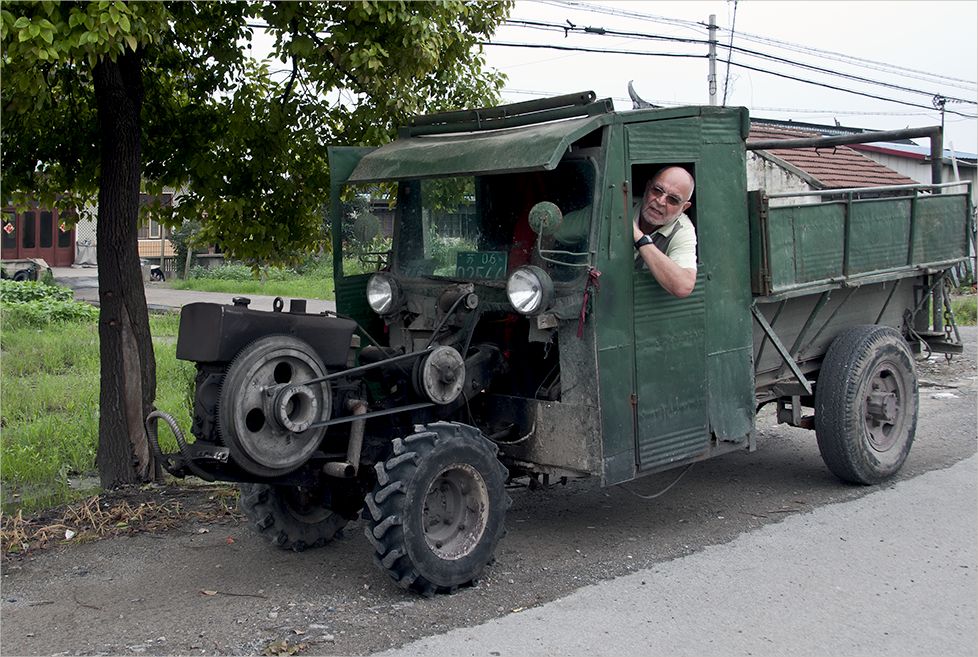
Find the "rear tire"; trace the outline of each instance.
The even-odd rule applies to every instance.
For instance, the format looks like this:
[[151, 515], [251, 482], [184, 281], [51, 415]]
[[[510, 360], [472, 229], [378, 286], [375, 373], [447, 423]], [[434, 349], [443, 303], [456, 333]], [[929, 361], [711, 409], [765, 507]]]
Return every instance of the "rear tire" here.
[[405, 438], [394, 440], [392, 458], [375, 466], [378, 482], [375, 490], [366, 497], [369, 524], [365, 532], [376, 551], [375, 560], [402, 588], [429, 596], [439, 593], [450, 593], [476, 579], [491, 560], [498, 542], [504, 534], [504, 517], [510, 501], [504, 487], [508, 472], [496, 457], [498, 448], [473, 427], [458, 423], [436, 422]]
[[844, 481], [862, 484], [876, 484], [892, 476], [903, 466], [913, 442], [918, 414], [918, 385], [912, 354], [899, 332], [890, 327], [872, 325], [852, 327], [834, 340], [824, 359], [815, 390], [815, 428], [820, 454], [830, 471]]
[[240, 507], [251, 522], [256, 531], [279, 548], [298, 551], [322, 546], [336, 537], [349, 521], [341, 515], [322, 506], [308, 490], [299, 487], [273, 486], [265, 484], [241, 483]]

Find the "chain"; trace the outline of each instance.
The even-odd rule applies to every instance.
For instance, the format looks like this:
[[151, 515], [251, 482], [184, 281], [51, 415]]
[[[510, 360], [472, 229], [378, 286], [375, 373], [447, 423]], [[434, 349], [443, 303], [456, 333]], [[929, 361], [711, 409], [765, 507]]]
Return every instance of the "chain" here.
[[[949, 343], [953, 342], [952, 332], [953, 324], [953, 317], [951, 311], [950, 293], [952, 286], [950, 277], [945, 276], [942, 293], [943, 311], [943, 320], [945, 335], [945, 340]], [[952, 353], [945, 353], [944, 355], [947, 362], [950, 363], [953, 357]]]

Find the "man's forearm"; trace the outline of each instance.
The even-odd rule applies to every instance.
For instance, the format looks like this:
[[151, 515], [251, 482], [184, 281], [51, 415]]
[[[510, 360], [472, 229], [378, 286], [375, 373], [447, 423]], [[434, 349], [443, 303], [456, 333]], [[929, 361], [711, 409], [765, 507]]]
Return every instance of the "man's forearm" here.
[[682, 268], [653, 244], [649, 244], [639, 248], [639, 254], [646, 267], [663, 288], [670, 293], [679, 298], [687, 297], [694, 289], [696, 277], [696, 269]]

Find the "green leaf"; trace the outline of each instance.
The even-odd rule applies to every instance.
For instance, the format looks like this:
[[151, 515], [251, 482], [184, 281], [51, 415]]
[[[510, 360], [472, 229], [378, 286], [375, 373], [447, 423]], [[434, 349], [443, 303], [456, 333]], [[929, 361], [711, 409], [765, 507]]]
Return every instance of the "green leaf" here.
[[27, 17], [21, 16], [14, 22], [13, 28], [18, 30], [22, 30], [30, 25], [30, 21]]
[[73, 28], [80, 24], [84, 23], [85, 16], [79, 11], [75, 9], [72, 9], [68, 21], [69, 28]]
[[123, 14], [119, 15], [118, 23], [122, 30], [127, 33], [131, 32], [131, 26], [129, 18]]
[[39, 25], [33, 23], [29, 26], [28, 31], [31, 38], [39, 36], [41, 29]]
[[53, 43], [53, 30], [46, 30], [41, 33], [42, 38], [46, 43], [51, 44]]
[[126, 42], [129, 46], [131, 50], [135, 52], [138, 46], [138, 41], [132, 34], [128, 34], [123, 37]]

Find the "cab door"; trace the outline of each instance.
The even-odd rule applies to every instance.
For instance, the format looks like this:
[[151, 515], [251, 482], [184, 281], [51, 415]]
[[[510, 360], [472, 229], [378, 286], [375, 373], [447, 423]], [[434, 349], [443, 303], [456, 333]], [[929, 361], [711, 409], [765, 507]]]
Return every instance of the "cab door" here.
[[708, 282], [700, 267], [694, 291], [689, 297], [678, 299], [662, 288], [647, 269], [636, 267], [633, 274], [633, 315], [637, 428], [636, 443], [637, 466], [639, 471], [659, 469], [706, 451], [710, 443], [707, 390], [704, 301]]

